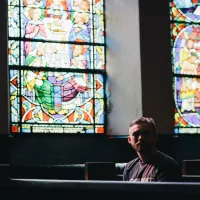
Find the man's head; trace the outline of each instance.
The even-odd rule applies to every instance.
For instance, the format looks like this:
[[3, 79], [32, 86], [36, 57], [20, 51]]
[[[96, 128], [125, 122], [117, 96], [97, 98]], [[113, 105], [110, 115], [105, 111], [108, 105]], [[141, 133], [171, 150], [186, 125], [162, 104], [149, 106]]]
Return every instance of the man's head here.
[[141, 152], [146, 153], [150, 151], [151, 151], [152, 148], [155, 147], [156, 141], [156, 129], [154, 120], [151, 118], [142, 117], [138, 119], [133, 121], [132, 121], [129, 127], [129, 132], [128, 141], [131, 145], [137, 152]]

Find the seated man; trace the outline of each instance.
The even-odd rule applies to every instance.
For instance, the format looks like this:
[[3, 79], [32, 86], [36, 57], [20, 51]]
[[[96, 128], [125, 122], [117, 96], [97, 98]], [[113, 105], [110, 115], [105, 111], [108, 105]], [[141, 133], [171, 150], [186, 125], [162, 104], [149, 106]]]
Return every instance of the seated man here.
[[129, 128], [129, 132], [128, 141], [131, 145], [136, 151], [139, 157], [129, 162], [124, 169], [123, 178], [124, 181], [130, 181], [151, 182], [172, 182], [181, 180], [181, 171], [176, 161], [172, 158], [163, 153], [158, 151], [155, 146], [156, 142], [156, 129], [154, 121], [152, 118], [141, 117], [130, 124]]

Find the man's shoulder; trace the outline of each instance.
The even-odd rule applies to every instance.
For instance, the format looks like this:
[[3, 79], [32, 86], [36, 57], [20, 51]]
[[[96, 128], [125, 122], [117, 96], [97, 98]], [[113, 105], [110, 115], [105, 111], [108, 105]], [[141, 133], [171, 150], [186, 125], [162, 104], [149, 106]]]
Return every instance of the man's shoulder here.
[[135, 163], [136, 165], [139, 161], [139, 157], [136, 158], [130, 161], [126, 164], [125, 169], [129, 169], [133, 167], [134, 165], [135, 167]]
[[158, 157], [156, 172], [157, 172], [157, 179], [160, 181], [181, 181], [181, 169], [178, 163], [171, 157], [161, 152], [159, 152]]
[[168, 166], [169, 168], [169, 166], [173, 167], [174, 166], [178, 166], [178, 164], [175, 159], [166, 154], [162, 152], [159, 152], [158, 155], [158, 160], [159, 164], [166, 166]]

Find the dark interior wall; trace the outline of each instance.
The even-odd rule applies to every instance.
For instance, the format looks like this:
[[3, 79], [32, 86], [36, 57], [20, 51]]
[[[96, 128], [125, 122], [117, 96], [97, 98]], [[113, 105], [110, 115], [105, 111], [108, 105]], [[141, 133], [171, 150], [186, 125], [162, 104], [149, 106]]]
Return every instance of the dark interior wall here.
[[[78, 136], [34, 136], [36, 137], [28, 136], [23, 137], [18, 137], [14, 138], [10, 137], [0, 137], [0, 163], [8, 163], [10, 162], [15, 165], [44, 165], [67, 164], [79, 164], [87, 162], [127, 162], [136, 157], [136, 153], [127, 142], [127, 138], [119, 139], [109, 138], [105, 136], [102, 137], [98, 136], [88, 136], [84, 137]], [[200, 159], [200, 140], [199, 136], [187, 136], [175, 137], [171, 135], [158, 135], [158, 141], [157, 146], [158, 150], [162, 151], [175, 158], [179, 163], [185, 159]]]
[[162, 149], [167, 152], [179, 161], [186, 159], [200, 159], [200, 135], [185, 135], [175, 136], [173, 135], [174, 113], [174, 104], [172, 82], [172, 75], [173, 77], [171, 62], [171, 42], [170, 29], [169, 0], [155, 0], [151, 1], [139, 0], [140, 18], [140, 32], [141, 54], [142, 87], [142, 96], [143, 116], [150, 116], [154, 118], [157, 126], [157, 130], [160, 135], [160, 141], [157, 145]]
[[171, 54], [170, 37], [170, 28], [169, 5], [169, 0], [155, 0], [151, 1], [139, 0], [140, 20], [140, 31], [141, 53], [141, 60], [142, 82], [142, 96], [143, 116], [150, 116], [154, 118], [157, 126], [158, 134], [173, 134], [173, 123], [174, 125], [173, 117], [174, 105], [173, 101], [172, 80]]
[[127, 162], [137, 155], [136, 154], [127, 143], [127, 139], [111, 139], [105, 136], [38, 136], [34, 137], [30, 136], [24, 137], [19, 137], [11, 139], [11, 163], [18, 165], [46, 165], [53, 164], [51, 165], [60, 164], [79, 164], [87, 162]]
[[[135, 152], [128, 143], [126, 138], [120, 139], [113, 138], [109, 138], [105, 136], [60, 136], [34, 136], [36, 137], [28, 136], [23, 137], [17, 137], [10, 140], [11, 144], [11, 163], [17, 165], [37, 165], [74, 164], [78, 164], [88, 162], [127, 162], [136, 157], [136, 153]], [[158, 142], [157, 146], [159, 150], [165, 152], [173, 157], [177, 157], [174, 155], [173, 142], [174, 142], [173, 138], [168, 135], [158, 136]]]

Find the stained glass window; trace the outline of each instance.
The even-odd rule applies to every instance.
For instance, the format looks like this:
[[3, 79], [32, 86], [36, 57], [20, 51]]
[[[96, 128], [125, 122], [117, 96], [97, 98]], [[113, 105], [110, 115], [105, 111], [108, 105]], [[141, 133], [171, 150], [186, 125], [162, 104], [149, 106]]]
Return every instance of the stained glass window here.
[[173, 80], [175, 105], [174, 116], [174, 130], [175, 134], [193, 134], [200, 133], [200, 0], [175, 0], [170, 2], [171, 33], [172, 55], [172, 64], [174, 76]]
[[8, 0], [8, 56], [10, 83], [10, 109], [11, 133], [77, 133], [104, 134], [105, 130], [106, 112], [106, 96], [105, 85], [106, 75], [105, 50], [106, 46], [105, 43], [104, 0]]

